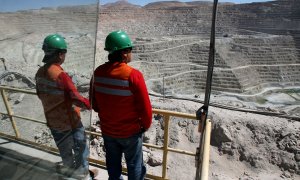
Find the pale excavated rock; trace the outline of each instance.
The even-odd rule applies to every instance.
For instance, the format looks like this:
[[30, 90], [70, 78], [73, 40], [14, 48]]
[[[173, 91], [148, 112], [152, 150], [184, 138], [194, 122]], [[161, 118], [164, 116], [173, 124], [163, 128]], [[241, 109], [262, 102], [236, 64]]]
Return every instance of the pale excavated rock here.
[[161, 166], [162, 164], [162, 158], [159, 156], [154, 156], [153, 154], [149, 156], [149, 159], [147, 163], [151, 166], [153, 167], [157, 166]]
[[[299, 115], [299, 61], [299, 4], [298, 0], [281, 0], [273, 2], [244, 4], [220, 4], [217, 23], [216, 56], [211, 101], [227, 105], [271, 112]], [[126, 30], [133, 39], [135, 46], [131, 65], [143, 72], [149, 91], [155, 94], [180, 96], [203, 100], [208, 56], [211, 13], [211, 3], [182, 4], [173, 2], [169, 4], [165, 8], [158, 4], [145, 7], [138, 7], [125, 4], [120, 7], [112, 6], [100, 7], [97, 40], [96, 66], [106, 61], [108, 55], [103, 50], [104, 39], [110, 31], [118, 29]], [[64, 67], [71, 77], [81, 93], [87, 96], [93, 67], [94, 49], [95, 14], [94, 7], [86, 6], [82, 7], [44, 8], [40, 10], [11, 13], [0, 13], [0, 44], [1, 58], [5, 58], [5, 64], [0, 61], [0, 84], [34, 90], [34, 74], [41, 64], [42, 54], [41, 43], [46, 34], [57, 32], [62, 33], [68, 41], [70, 49]], [[210, 180], [250, 179], [299, 179], [299, 129], [300, 123], [281, 118], [225, 110], [211, 107], [210, 112], [213, 118], [210, 166]], [[194, 152], [199, 143], [198, 122], [171, 118], [169, 147], [184, 149]], [[8, 93], [9, 102], [15, 114], [31, 115], [45, 121], [40, 102], [37, 97], [15, 93]], [[182, 157], [169, 153], [168, 175], [170, 179], [194, 179], [194, 159], [190, 157]], [[194, 114], [202, 104], [186, 101], [158, 98], [151, 96], [152, 107]], [[144, 141], [161, 146], [163, 142], [163, 131], [165, 127], [162, 116], [155, 114], [152, 127], [146, 132]], [[51, 136], [42, 133], [45, 128], [25, 122], [21, 125], [36, 132], [26, 132], [24, 128], [20, 129], [22, 135], [29, 139], [36, 139], [40, 144], [52, 142]], [[151, 149], [143, 148], [143, 153], [150, 170], [154, 172], [160, 172], [162, 155]], [[91, 157], [104, 159], [105, 153], [102, 139], [95, 139], [91, 135]], [[1, 115], [0, 130], [11, 134], [13, 131], [8, 116]], [[98, 117], [92, 114], [92, 130], [100, 133]], [[85, 125], [90, 125], [90, 112], [84, 110], [81, 115]], [[6, 111], [3, 104], [0, 100], [0, 110]], [[30, 108], [32, 110], [24, 112], [24, 108]], [[49, 19], [56, 20], [54, 25]], [[286, 90], [281, 87], [293, 87]]]

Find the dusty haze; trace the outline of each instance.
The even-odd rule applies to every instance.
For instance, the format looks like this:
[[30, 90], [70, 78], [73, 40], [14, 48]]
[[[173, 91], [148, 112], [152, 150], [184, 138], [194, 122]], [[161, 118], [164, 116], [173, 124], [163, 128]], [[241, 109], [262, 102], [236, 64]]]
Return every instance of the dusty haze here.
[[[241, 110], [258, 111], [291, 118], [283, 118], [229, 110], [210, 106], [210, 113], [213, 118], [210, 164], [210, 179], [216, 180], [231, 179], [300, 179], [300, 125], [299, 121], [300, 109], [300, 44], [300, 27], [299, 0], [279, 0], [263, 3], [256, 3], [236, 5], [225, 3], [219, 5], [216, 35], [216, 59], [213, 78], [211, 103]], [[146, 80], [153, 108], [163, 109], [194, 114], [197, 109], [201, 107], [204, 96], [209, 46], [212, 4], [200, 2], [187, 3], [163, 2], [152, 3], [142, 7], [122, 2], [100, 6], [98, 25], [97, 22], [97, 6], [83, 6], [48, 8], [10, 13], [0, 13], [0, 84], [21, 88], [35, 89], [34, 75], [40, 65], [43, 54], [41, 48], [43, 38], [50, 33], [59, 32], [65, 37], [69, 47], [66, 61], [63, 66], [70, 75], [81, 93], [87, 96], [91, 74], [94, 67], [94, 47], [96, 39], [96, 66], [106, 61], [107, 54], [103, 49], [104, 40], [107, 34], [113, 30], [122, 29], [128, 32], [135, 44], [132, 66], [142, 71]], [[197, 122], [184, 119], [172, 118], [169, 146], [194, 152], [199, 142], [199, 134], [196, 130]], [[9, 100], [14, 113], [45, 120], [39, 100], [34, 96], [18, 93], [9, 93]], [[194, 179], [195, 175], [194, 158], [169, 153], [168, 175], [169, 179]], [[22, 122], [17, 119], [18, 126], [31, 127], [32, 131], [25, 128], [20, 129], [22, 136], [40, 143], [54, 146], [51, 136], [45, 126]], [[154, 116], [153, 125], [146, 134], [145, 142], [162, 146], [164, 125], [160, 116]], [[149, 172], [160, 176], [161, 170], [162, 152], [144, 148], [145, 161]], [[104, 159], [103, 142], [99, 139], [91, 139], [91, 157]], [[97, 117], [94, 113], [90, 122], [90, 112], [83, 111], [83, 120], [86, 126], [96, 130]], [[1, 132], [13, 133], [8, 116], [1, 115], [0, 128]], [[5, 112], [4, 104], [0, 102], [0, 112]], [[172, 97], [190, 99], [194, 101], [172, 99]], [[96, 37], [96, 24], [98, 28]]]

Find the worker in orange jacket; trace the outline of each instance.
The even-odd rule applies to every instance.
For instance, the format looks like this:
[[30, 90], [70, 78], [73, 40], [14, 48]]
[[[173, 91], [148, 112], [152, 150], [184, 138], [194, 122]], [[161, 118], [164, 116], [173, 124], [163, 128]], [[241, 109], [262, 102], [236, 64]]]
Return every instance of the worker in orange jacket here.
[[92, 104], [92, 108], [98, 113], [100, 120], [100, 125], [104, 141], [104, 145], [106, 150], [106, 163], [109, 176], [109, 179], [124, 179], [121, 175], [122, 168], [121, 161], [123, 152], [125, 156], [129, 180], [139, 180], [144, 179], [146, 171], [143, 160], [142, 145], [142, 135], [150, 126], [152, 122], [152, 109], [147, 89], [142, 73], [128, 65], [132, 57], [132, 43], [128, 35], [123, 31], [114, 31], [107, 36], [105, 42], [105, 50], [109, 52], [108, 59], [109, 61], [104, 64], [99, 66], [94, 72], [93, 78], [91, 82], [90, 96]]
[[86, 137], [80, 115], [80, 108], [91, 109], [89, 100], [81, 96], [74, 85], [71, 79], [61, 66], [65, 59], [67, 51], [67, 45], [64, 38], [58, 34], [51, 34], [44, 39], [43, 48], [45, 55], [43, 59], [45, 65], [39, 68], [36, 74], [36, 88], [37, 94], [42, 103], [44, 109], [44, 113], [47, 121], [47, 125], [50, 129], [62, 159], [63, 165], [69, 169], [77, 170], [77, 174], [83, 176], [88, 175], [88, 163], [87, 159], [89, 154], [88, 147], [86, 141]]

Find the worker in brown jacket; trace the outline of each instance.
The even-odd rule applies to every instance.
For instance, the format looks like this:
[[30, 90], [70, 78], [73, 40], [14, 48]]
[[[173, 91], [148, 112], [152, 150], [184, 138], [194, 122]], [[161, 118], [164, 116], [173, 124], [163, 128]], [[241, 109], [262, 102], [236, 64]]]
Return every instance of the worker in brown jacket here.
[[60, 153], [64, 167], [72, 170], [83, 177], [88, 174], [88, 163], [87, 159], [89, 154], [88, 147], [86, 140], [85, 130], [81, 121], [80, 112], [80, 108], [91, 109], [89, 100], [81, 96], [74, 85], [71, 79], [61, 66], [65, 59], [67, 51], [67, 45], [64, 38], [58, 34], [51, 34], [44, 39], [43, 48], [45, 55], [43, 59], [45, 65], [39, 68], [36, 74], [36, 88], [37, 94], [42, 103], [44, 109], [44, 113], [47, 121], [47, 125], [50, 129]]

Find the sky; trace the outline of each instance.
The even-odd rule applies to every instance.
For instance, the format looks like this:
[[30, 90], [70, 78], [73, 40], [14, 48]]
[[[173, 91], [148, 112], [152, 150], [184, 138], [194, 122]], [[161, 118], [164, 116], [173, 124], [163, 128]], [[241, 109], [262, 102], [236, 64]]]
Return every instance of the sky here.
[[[271, 0], [219, 0], [219, 2], [225, 2], [242, 3], [259, 2], [273, 1]], [[141, 5], [143, 6], [149, 3], [154, 2], [156, 1], [154, 0], [126, 0], [129, 2], [133, 4]], [[104, 4], [118, 1], [116, 0], [100, 0], [100, 4]], [[177, 1], [183, 2], [200, 1], [214, 1], [212, 0], [174, 0]], [[159, 0], [162, 1], [175, 1], [173, 0]]]
[[21, 10], [32, 9], [39, 9], [42, 7], [55, 7], [63, 5], [80, 5], [91, 4], [95, 4], [99, 1], [97, 0], [0, 0], [0, 12], [5, 12]]
[[[33, 9], [39, 9], [42, 7], [55, 7], [63, 5], [79, 5], [90, 4], [94, 4], [98, 3], [98, 0], [0, 0], [0, 12], [8, 12], [20, 10]], [[219, 2], [224, 2], [243, 3], [258, 2], [273, 1], [271, 0], [219, 0]], [[154, 0], [126, 0], [130, 3], [143, 6], [147, 4], [153, 2], [157, 2]], [[100, 0], [100, 5], [108, 3], [116, 2], [118, 0]], [[196, 1], [194, 0], [179, 0], [177, 1], [185, 2]], [[164, 1], [169, 1], [167, 0], [161, 0]], [[208, 1], [213, 1], [211, 0], [205, 0]], [[198, 1], [200, 0], [195, 0]]]

